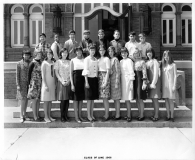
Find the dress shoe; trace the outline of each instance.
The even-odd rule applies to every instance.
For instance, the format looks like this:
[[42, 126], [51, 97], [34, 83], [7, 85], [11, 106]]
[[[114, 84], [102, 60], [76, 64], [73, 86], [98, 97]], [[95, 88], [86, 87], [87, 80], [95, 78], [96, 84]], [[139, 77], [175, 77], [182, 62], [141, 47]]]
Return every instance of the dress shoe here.
[[131, 117], [127, 117], [127, 122], [131, 122], [132, 121]]
[[128, 117], [126, 116], [127, 117], [123, 117], [122, 120], [127, 120]]
[[65, 123], [65, 119], [63, 118], [61, 118], [61, 122]]
[[171, 119], [167, 117], [166, 116], [165, 121], [169, 121]]
[[25, 118], [22, 117], [22, 119], [21, 117], [19, 121], [22, 123], [25, 121]]
[[78, 123], [81, 123], [81, 120], [80, 119], [76, 119], [74, 120]]
[[52, 122], [48, 119], [45, 119], [43, 120], [47, 123], [51, 123]]
[[142, 121], [146, 118], [144, 117], [140, 117], [136, 120], [141, 121]]
[[117, 119], [115, 116], [111, 119], [116, 120], [121, 120], [121, 119], [120, 115]]
[[70, 119], [68, 117], [64, 117], [65, 121], [70, 122]]
[[87, 117], [87, 121], [93, 123], [94, 122], [92, 118], [91, 120], [88, 118]]
[[109, 120], [109, 116], [108, 118], [103, 117], [101, 121], [104, 122]]
[[174, 118], [170, 118], [170, 121], [174, 122]]

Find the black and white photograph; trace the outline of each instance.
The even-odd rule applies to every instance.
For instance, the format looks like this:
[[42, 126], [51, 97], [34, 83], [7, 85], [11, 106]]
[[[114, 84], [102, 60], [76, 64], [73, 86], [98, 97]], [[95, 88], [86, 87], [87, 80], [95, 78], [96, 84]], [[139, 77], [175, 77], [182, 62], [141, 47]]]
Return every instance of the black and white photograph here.
[[195, 160], [195, 142], [193, 98], [193, 92], [194, 88], [193, 81], [194, 72], [193, 67], [193, 50], [195, 39], [193, 34], [194, 18], [194, 2], [190, 1], [120, 1], [79, 1], [61, 1], [3, 1], [0, 8], [2, 15], [1, 27], [2, 33], [2, 72], [1, 92], [2, 102], [0, 119], [1, 125], [0, 160]]

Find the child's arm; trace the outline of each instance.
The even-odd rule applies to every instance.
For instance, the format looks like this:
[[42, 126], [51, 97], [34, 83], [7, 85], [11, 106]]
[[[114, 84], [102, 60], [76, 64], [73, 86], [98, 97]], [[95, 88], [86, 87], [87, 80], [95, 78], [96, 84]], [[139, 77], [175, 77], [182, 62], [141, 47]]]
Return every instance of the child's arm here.
[[146, 65], [144, 61], [142, 63], [142, 72], [143, 76], [142, 80], [143, 78], [142, 90], [145, 90], [147, 86], [146, 81], [147, 83], [147, 76]]
[[[43, 83], [44, 81], [46, 91], [49, 91], [49, 89], [47, 85], [46, 78], [46, 66], [44, 65], [47, 65], [43, 62], [41, 66], [41, 71], [42, 77]], [[50, 74], [49, 72], [48, 74]]]
[[29, 65], [28, 79], [28, 83], [30, 86], [31, 76], [34, 66], [34, 63], [32, 61]]
[[71, 59], [70, 66], [70, 79], [71, 85], [71, 89], [74, 93], [75, 89], [73, 81], [73, 72], [74, 64], [72, 60]]
[[175, 63], [173, 64], [174, 66], [174, 82], [172, 90], [175, 91], [176, 89], [177, 75], [177, 67]]
[[108, 58], [106, 58], [106, 73], [105, 80], [103, 84], [103, 88], [106, 87], [107, 83], [109, 79], [110, 65], [110, 59]]
[[16, 72], [16, 82], [17, 90], [20, 90], [20, 74], [21, 70], [19, 62], [17, 65]]
[[155, 59], [154, 62], [154, 72], [153, 76], [154, 74], [153, 79], [150, 86], [152, 88], [156, 88], [156, 84], [158, 80], [159, 70], [159, 65], [157, 61]]

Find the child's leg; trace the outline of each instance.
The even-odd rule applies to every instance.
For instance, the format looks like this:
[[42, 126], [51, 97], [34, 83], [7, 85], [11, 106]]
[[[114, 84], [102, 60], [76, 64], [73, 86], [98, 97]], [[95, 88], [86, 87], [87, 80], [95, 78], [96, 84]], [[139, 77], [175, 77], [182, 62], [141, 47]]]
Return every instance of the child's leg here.
[[48, 101], [45, 101], [43, 105], [44, 110], [45, 118], [44, 118], [46, 122], [51, 122], [48, 115], [49, 103]]
[[82, 109], [83, 101], [81, 100], [82, 101], [78, 101], [79, 113], [78, 115], [81, 120], [84, 121], [84, 119], [82, 117]]
[[169, 101], [167, 97], [165, 100], [165, 102], [167, 113], [167, 118], [170, 118], [170, 110]]
[[67, 121], [68, 119], [68, 114], [69, 104], [69, 100], [65, 100], [65, 107], [66, 105], [65, 110], [65, 117]]
[[20, 118], [24, 118], [25, 105], [26, 103], [25, 99], [21, 99], [20, 102], [21, 106], [20, 110], [21, 108], [20, 114]]
[[73, 101], [74, 110], [75, 116], [75, 120], [78, 121], [79, 120], [78, 113], [78, 101]]
[[107, 98], [104, 98], [103, 100], [105, 111], [105, 116], [103, 117], [108, 118], [109, 116], [109, 103]]
[[94, 100], [91, 100], [91, 107], [90, 114], [93, 120], [94, 119], [95, 119], [93, 115], [94, 104]]
[[51, 115], [52, 102], [51, 100], [49, 103], [48, 114], [48, 116], [51, 121], [55, 121], [56, 120], [52, 118]]
[[24, 113], [24, 117], [26, 117], [26, 112], [28, 104], [28, 99], [26, 97], [25, 103], [26, 101], [25, 106]]
[[169, 103], [171, 114], [171, 118], [174, 118], [174, 104], [173, 99], [169, 99]]
[[31, 103], [32, 101], [32, 104], [33, 116], [35, 120], [38, 118], [37, 115], [37, 105], [36, 107], [37, 103], [37, 99], [32, 99]]
[[139, 99], [140, 109], [140, 116], [141, 118], [144, 117], [144, 103], [142, 99]]
[[127, 117], [130, 118], [131, 118], [131, 105], [129, 100], [127, 100], [125, 101], [127, 108]]
[[116, 111], [116, 113], [115, 117], [118, 118], [120, 117], [120, 100], [114, 100], [115, 107]]
[[154, 107], [154, 118], [158, 118], [159, 116], [159, 103], [157, 98], [153, 98], [152, 100]]
[[91, 110], [92, 100], [87, 100], [87, 116], [89, 120], [92, 120], [91, 114]]
[[138, 108], [138, 117], [141, 117], [140, 106], [139, 100], [137, 98], [136, 100], [136, 104]]
[[37, 99], [36, 104], [36, 113], [37, 117], [39, 117], [39, 113], [40, 103], [40, 99]]

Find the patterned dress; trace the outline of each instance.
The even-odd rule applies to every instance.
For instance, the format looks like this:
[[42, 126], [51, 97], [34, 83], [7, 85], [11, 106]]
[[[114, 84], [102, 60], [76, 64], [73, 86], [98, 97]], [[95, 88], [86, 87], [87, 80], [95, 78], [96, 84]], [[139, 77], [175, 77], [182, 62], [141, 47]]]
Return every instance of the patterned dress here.
[[[33, 59], [33, 60], [30, 65], [29, 70], [29, 81], [30, 87], [29, 85], [28, 96], [26, 96], [30, 99], [40, 99], [41, 97], [41, 86], [42, 82], [41, 69], [41, 65], [42, 61], [40, 60]], [[31, 66], [33, 66], [32, 71], [31, 70]]]
[[[120, 65], [119, 60], [115, 57], [111, 59], [111, 73], [110, 78], [111, 84], [110, 82], [111, 90], [110, 94], [111, 94], [110, 98], [114, 100], [120, 100], [121, 98], [121, 89], [120, 74]], [[116, 80], [118, 80], [118, 88], [115, 88]], [[117, 64], [117, 71], [116, 69], [115, 65], [116, 66]]]
[[135, 81], [134, 94], [136, 99], [140, 99], [145, 100], [147, 98], [147, 94], [146, 90], [142, 90], [143, 80], [143, 79], [147, 79], [147, 74], [145, 61], [143, 60], [137, 60], [139, 61], [135, 61]]
[[21, 100], [25, 98], [27, 98], [28, 88], [28, 79], [29, 65], [30, 61], [27, 61], [27, 62], [23, 60], [22, 60], [17, 63], [16, 74], [16, 85], [19, 86], [20, 86], [20, 91], [17, 90], [17, 92], [16, 99]]

